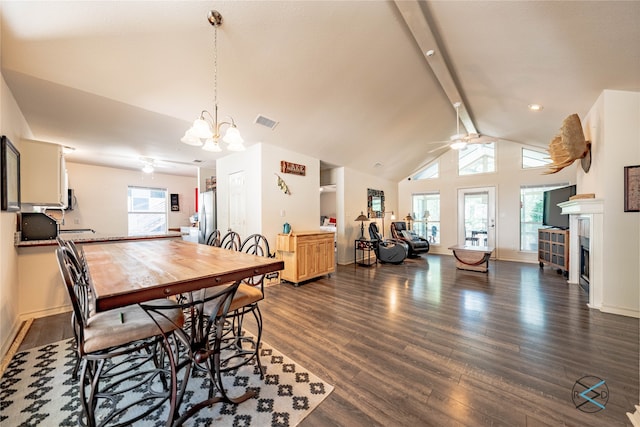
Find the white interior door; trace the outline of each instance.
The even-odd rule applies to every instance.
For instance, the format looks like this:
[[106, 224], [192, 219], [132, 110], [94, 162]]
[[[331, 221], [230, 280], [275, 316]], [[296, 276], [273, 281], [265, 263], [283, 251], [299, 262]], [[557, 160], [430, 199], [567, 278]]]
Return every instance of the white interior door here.
[[[246, 207], [245, 180], [244, 171], [240, 171], [229, 175], [229, 228], [244, 237], [246, 236], [246, 220]], [[221, 229], [221, 232], [224, 236], [224, 232]]]
[[458, 190], [458, 244], [463, 245], [471, 245], [495, 247], [495, 217], [495, 187], [483, 187], [481, 188], [467, 188]]

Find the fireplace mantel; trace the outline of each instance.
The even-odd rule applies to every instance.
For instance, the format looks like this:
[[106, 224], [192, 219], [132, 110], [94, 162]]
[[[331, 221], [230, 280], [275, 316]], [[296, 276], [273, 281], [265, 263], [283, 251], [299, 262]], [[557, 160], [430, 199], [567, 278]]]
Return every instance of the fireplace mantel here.
[[557, 204], [564, 214], [570, 215], [570, 236], [569, 283], [578, 285], [580, 277], [580, 254], [579, 231], [579, 219], [589, 219], [589, 302], [588, 306], [592, 308], [601, 309], [603, 297], [604, 275], [603, 249], [604, 239], [604, 201], [600, 199], [577, 199]]
[[571, 215], [576, 214], [603, 214], [604, 210], [604, 201], [601, 199], [597, 199], [593, 198], [591, 199], [580, 199], [572, 200], [558, 204], [558, 206], [562, 208], [562, 214], [567, 214]]

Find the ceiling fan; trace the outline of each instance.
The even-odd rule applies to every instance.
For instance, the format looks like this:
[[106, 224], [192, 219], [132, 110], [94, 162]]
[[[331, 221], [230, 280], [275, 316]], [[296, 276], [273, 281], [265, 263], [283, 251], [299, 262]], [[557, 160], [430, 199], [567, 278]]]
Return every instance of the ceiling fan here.
[[444, 149], [464, 150], [469, 144], [487, 144], [496, 141], [496, 138], [490, 137], [476, 133], [461, 133], [459, 128], [460, 122], [459, 110], [461, 106], [461, 102], [455, 102], [453, 105], [456, 110], [456, 134], [452, 135], [449, 141], [444, 141], [434, 142], [434, 144], [443, 144], [443, 145], [428, 152], [428, 154]]
[[148, 157], [140, 157], [139, 159], [142, 165], [142, 171], [146, 173], [153, 173], [156, 168], [167, 169], [173, 169], [186, 166], [191, 166], [196, 167], [200, 166], [205, 165], [203, 161], [197, 160], [190, 162], [185, 162], [173, 160], [156, 159]]

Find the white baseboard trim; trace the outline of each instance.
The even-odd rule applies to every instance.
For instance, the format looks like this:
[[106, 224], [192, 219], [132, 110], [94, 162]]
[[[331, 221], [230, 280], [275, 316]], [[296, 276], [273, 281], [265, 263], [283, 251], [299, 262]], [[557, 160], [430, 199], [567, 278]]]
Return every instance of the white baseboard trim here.
[[62, 306], [54, 307], [42, 310], [39, 310], [26, 313], [20, 313], [20, 321], [26, 321], [27, 319], [34, 318], [34, 319], [48, 316], [63, 313], [72, 311], [72, 305], [64, 305]]
[[604, 305], [604, 304], [600, 307], [600, 311], [613, 314], [621, 315], [629, 317], [640, 318], [640, 312], [637, 310], [630, 309], [612, 306]]
[[631, 422], [634, 427], [640, 427], [640, 405], [635, 405], [635, 409], [636, 409], [634, 413], [627, 412], [627, 415]]
[[2, 361], [0, 364], [0, 376], [1, 378], [10, 362], [26, 335], [33, 322], [33, 319], [28, 319], [22, 326], [20, 330], [13, 340], [7, 351], [3, 353]]
[[5, 357], [5, 356], [10, 349], [12, 344], [14, 341], [20, 330], [21, 326], [23, 322], [21, 321], [17, 321], [12, 325], [11, 329], [7, 335], [6, 341], [2, 342], [0, 348], [0, 356], [1, 354], [0, 360]]

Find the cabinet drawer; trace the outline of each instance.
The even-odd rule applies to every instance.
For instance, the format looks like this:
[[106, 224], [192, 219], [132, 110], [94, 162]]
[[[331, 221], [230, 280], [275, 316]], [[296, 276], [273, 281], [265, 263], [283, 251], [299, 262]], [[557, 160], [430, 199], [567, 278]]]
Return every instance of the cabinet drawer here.
[[286, 252], [290, 252], [294, 250], [295, 243], [292, 241], [294, 240], [292, 236], [288, 235], [278, 235], [277, 237], [276, 246], [277, 250], [286, 251]]

